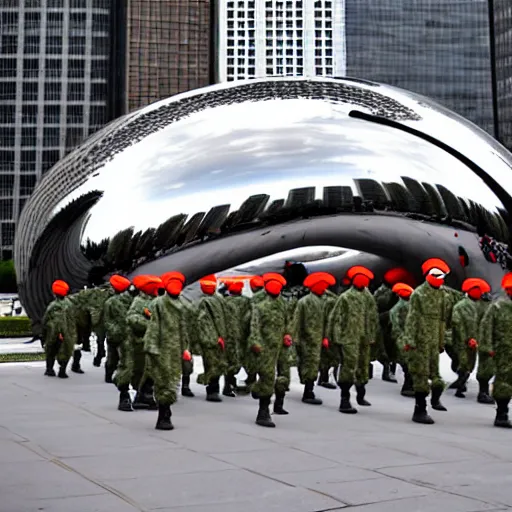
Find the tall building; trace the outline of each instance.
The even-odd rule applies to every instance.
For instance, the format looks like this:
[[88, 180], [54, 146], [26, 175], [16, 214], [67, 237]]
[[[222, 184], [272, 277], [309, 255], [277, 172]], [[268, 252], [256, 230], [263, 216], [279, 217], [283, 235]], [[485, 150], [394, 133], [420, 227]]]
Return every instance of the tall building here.
[[[351, 76], [390, 84], [428, 96], [472, 121], [495, 136], [490, 44], [489, 0], [346, 0], [346, 11], [347, 76]], [[507, 5], [512, 5], [511, 0], [503, 0]]]
[[492, 13], [494, 20], [494, 39], [495, 43], [494, 50], [495, 61], [496, 97], [496, 106], [497, 124], [498, 130], [497, 137], [508, 149], [512, 151], [512, 2], [509, 0], [491, 0]]
[[345, 74], [345, 0], [219, 0], [217, 16], [218, 28], [217, 82], [221, 82], [268, 76], [341, 76]]
[[59, 0], [0, 0], [0, 258], [11, 258], [16, 223], [24, 204], [42, 175], [69, 151], [109, 121], [125, 113], [166, 97], [211, 83], [210, 56], [210, 0]]

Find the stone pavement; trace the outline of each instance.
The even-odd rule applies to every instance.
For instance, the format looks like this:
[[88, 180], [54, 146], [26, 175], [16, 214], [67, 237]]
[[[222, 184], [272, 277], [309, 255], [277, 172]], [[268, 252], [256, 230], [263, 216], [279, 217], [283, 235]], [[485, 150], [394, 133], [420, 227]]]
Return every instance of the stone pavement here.
[[512, 432], [492, 428], [495, 407], [477, 404], [474, 381], [465, 400], [456, 399], [450, 391], [444, 401], [450, 412], [433, 414], [437, 423], [430, 427], [411, 423], [413, 401], [399, 396], [399, 387], [376, 378], [368, 385], [368, 398], [374, 405], [350, 417], [337, 412], [339, 392], [321, 389], [317, 392], [324, 400], [324, 406], [307, 406], [300, 402], [301, 390], [296, 378], [286, 402], [290, 415], [276, 418], [277, 429], [265, 429], [254, 425], [257, 403], [247, 396], [224, 400], [221, 405], [204, 402], [204, 388], [194, 384], [195, 399], [181, 399], [174, 409], [174, 432], [155, 431], [156, 412], [143, 411], [128, 413], [116, 411], [117, 393], [114, 386], [102, 383], [102, 370], [92, 367], [89, 354], [84, 356], [85, 375], [73, 375], [66, 381], [43, 377], [43, 363], [0, 364], [0, 512], [133, 512], [142, 511], [179, 512], [314, 512], [350, 510], [357, 512], [467, 512], [512, 510]]
[[0, 354], [7, 353], [41, 353], [44, 351], [39, 340], [38, 340], [33, 343], [28, 344], [24, 343], [32, 339], [30, 338], [0, 338]]

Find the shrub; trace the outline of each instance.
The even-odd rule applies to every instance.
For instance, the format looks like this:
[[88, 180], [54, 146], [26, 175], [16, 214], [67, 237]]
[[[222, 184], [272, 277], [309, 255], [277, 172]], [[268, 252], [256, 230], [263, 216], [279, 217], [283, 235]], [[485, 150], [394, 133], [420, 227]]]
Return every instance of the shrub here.
[[9, 337], [28, 337], [32, 336], [32, 328], [30, 318], [21, 316], [19, 317], [0, 317], [0, 337], [6, 338]]
[[0, 363], [25, 362], [30, 362], [41, 361], [45, 360], [45, 354], [41, 352], [42, 353], [10, 353], [0, 354]]
[[17, 288], [16, 275], [13, 260], [5, 260], [0, 262], [0, 293], [17, 293]]

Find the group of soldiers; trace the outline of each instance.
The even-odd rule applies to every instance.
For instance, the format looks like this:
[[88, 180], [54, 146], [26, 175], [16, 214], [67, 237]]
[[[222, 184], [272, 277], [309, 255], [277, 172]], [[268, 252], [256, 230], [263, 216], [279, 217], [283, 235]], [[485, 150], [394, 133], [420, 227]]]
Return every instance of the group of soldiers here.
[[[46, 376], [55, 376], [55, 360], [59, 365], [58, 377], [67, 378], [66, 368], [72, 357], [71, 370], [80, 374], [80, 347], [86, 350], [91, 329], [97, 336], [98, 350], [93, 364], [100, 367], [107, 341], [105, 380], [116, 385], [119, 392], [118, 410], [158, 409], [157, 430], [172, 430], [171, 406], [176, 402], [180, 383], [182, 396], [193, 397], [190, 385], [194, 354], [202, 357], [204, 371], [196, 381], [206, 387], [206, 401], [221, 402], [220, 381], [223, 377], [222, 395], [229, 397], [248, 392], [260, 403], [255, 423], [264, 427], [275, 427], [270, 412], [271, 397], [275, 396], [273, 410], [275, 415], [289, 414], [284, 407], [285, 394], [289, 391], [291, 366], [296, 364], [301, 383], [304, 387], [302, 402], [319, 406], [323, 403], [314, 393], [315, 384], [332, 389], [337, 387], [328, 380], [331, 371], [341, 390], [340, 412], [350, 414], [358, 413], [351, 401], [351, 391], [354, 386], [357, 404], [363, 407], [371, 405], [366, 398], [366, 386], [373, 373], [372, 360], [383, 364], [382, 379], [394, 383], [396, 364], [402, 367], [405, 379], [400, 394], [416, 399], [412, 421], [424, 424], [435, 423], [426, 410], [429, 393], [433, 410], [446, 411], [440, 399], [445, 387], [439, 372], [439, 355], [446, 350], [459, 377], [451, 386], [457, 397], [464, 398], [468, 379], [478, 360], [479, 403], [498, 405], [494, 426], [509, 428], [508, 407], [512, 392], [512, 300], [490, 302], [490, 284], [479, 278], [467, 278], [459, 291], [444, 285], [451, 268], [442, 259], [434, 258], [424, 262], [421, 268], [425, 281], [416, 287], [412, 275], [405, 268], [392, 268], [385, 273], [383, 283], [373, 294], [369, 290], [375, 275], [364, 266], [352, 266], [346, 273], [336, 294], [336, 279], [328, 273], [316, 272], [305, 276], [298, 293], [291, 291], [284, 276], [276, 272], [250, 278], [251, 298], [243, 294], [244, 280], [228, 280], [226, 293], [222, 295], [216, 275], [206, 276], [199, 281], [202, 297], [193, 303], [181, 295], [187, 279], [180, 272], [169, 272], [161, 276], [139, 275], [131, 280], [119, 275], [112, 276], [107, 284], [70, 295], [69, 285], [60, 280], [54, 282], [52, 288], [55, 299], [48, 307], [44, 319], [43, 341], [46, 353]], [[508, 297], [512, 299], [512, 272], [503, 278], [502, 286]], [[243, 367], [247, 375], [244, 387], [238, 384], [237, 375]], [[493, 397], [489, 395], [489, 382], [494, 376]], [[129, 391], [131, 386], [136, 392], [133, 402]]]

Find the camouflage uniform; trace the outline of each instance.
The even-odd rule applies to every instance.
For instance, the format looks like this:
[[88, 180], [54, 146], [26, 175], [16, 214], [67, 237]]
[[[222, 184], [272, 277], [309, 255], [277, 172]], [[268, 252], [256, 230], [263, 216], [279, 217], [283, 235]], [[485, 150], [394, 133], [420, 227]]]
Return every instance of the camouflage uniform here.
[[53, 368], [56, 359], [60, 367], [58, 376], [61, 378], [67, 378], [66, 369], [67, 365], [73, 353], [74, 347], [77, 340], [76, 331], [76, 327], [74, 318], [75, 312], [73, 304], [68, 297], [59, 297], [50, 303], [45, 312], [42, 323], [43, 325], [42, 334], [46, 356], [46, 370], [45, 375], [52, 376], [56, 376]]
[[444, 349], [447, 313], [450, 309], [450, 297], [443, 288], [435, 288], [425, 282], [412, 292], [408, 313], [405, 324], [403, 339], [404, 347], [411, 348], [408, 354], [409, 370], [412, 377], [415, 394], [421, 394], [421, 402], [430, 393], [429, 378], [432, 382], [432, 396], [431, 403], [433, 408], [439, 410], [446, 410], [440, 402], [440, 397], [444, 389], [444, 383], [439, 372], [439, 355]]
[[133, 299], [132, 295], [127, 291], [121, 293], [117, 293], [111, 297], [105, 302], [104, 309], [104, 319], [107, 335], [107, 350], [108, 348], [107, 361], [105, 367], [106, 382], [112, 382], [112, 376], [119, 362], [119, 351], [122, 343], [126, 341], [128, 333], [127, 334], [126, 316]]
[[[197, 340], [197, 331], [195, 326], [197, 315], [197, 309], [193, 303], [180, 295], [179, 297], [184, 308], [187, 326], [187, 330], [189, 338], [189, 349], [192, 354], [200, 355], [200, 351], [199, 344]], [[187, 397], [195, 397], [194, 393], [190, 390], [190, 377], [193, 373], [194, 369], [194, 363], [193, 358], [189, 361], [182, 360], [182, 374], [181, 395]]]
[[446, 300], [446, 330], [444, 344], [445, 351], [452, 361], [452, 369], [456, 374], [459, 367], [458, 352], [454, 346], [452, 339], [452, 328], [451, 321], [453, 308], [457, 302], [464, 298], [464, 294], [461, 292], [450, 287], [444, 285], [440, 288], [445, 292]]
[[487, 334], [490, 327], [489, 322], [490, 318], [486, 318], [486, 323], [484, 326], [484, 320], [487, 311], [492, 304], [490, 300], [481, 299], [481, 302], [485, 310], [482, 317], [479, 328], [479, 336], [477, 339], [479, 343], [478, 352], [477, 382], [479, 383], [479, 391], [477, 401], [486, 404], [494, 402], [494, 401], [489, 395], [489, 383], [495, 373], [495, 364], [493, 359], [489, 354], [493, 349], [492, 335]]
[[357, 392], [357, 400], [360, 405], [370, 405], [364, 398], [365, 394], [365, 386], [369, 379], [370, 347], [377, 339], [379, 328], [379, 317], [375, 300], [367, 288], [360, 290], [352, 287], [339, 296], [330, 315], [328, 328], [331, 335], [331, 341], [341, 350], [342, 364], [338, 379], [338, 383], [341, 389], [341, 397], [340, 412], [356, 412], [350, 404], [350, 389], [355, 383]]
[[148, 323], [145, 335], [143, 339], [145, 353], [149, 362], [150, 372], [154, 382], [155, 397], [159, 407], [159, 416], [156, 428], [165, 429], [158, 425], [164, 420], [167, 424], [166, 431], [173, 428], [170, 421], [171, 413], [170, 407], [177, 401], [177, 391], [181, 376], [183, 355], [184, 351], [188, 349], [188, 336], [186, 324], [186, 312], [182, 302], [179, 297], [173, 297], [166, 294], [158, 297], [151, 302], [151, 318]]
[[240, 371], [241, 365], [246, 369], [247, 341], [249, 335], [250, 323], [251, 299], [242, 295], [234, 295], [232, 296], [227, 296], [224, 300], [225, 315], [228, 341], [227, 350], [228, 361], [229, 365], [228, 372], [225, 376], [225, 385], [223, 394], [227, 396], [234, 396], [233, 391], [237, 389], [236, 374]]
[[[337, 371], [340, 364], [340, 351], [334, 346], [330, 346], [326, 348], [322, 346], [321, 351], [319, 370], [319, 375], [317, 384], [328, 389], [336, 389], [336, 385], [329, 383], [329, 372], [332, 367], [333, 373], [335, 380], [337, 377]], [[324, 318], [323, 337], [331, 340], [330, 334], [328, 331], [328, 324], [329, 316], [337, 300], [337, 295], [332, 292], [327, 290], [321, 297], [324, 302]]]
[[221, 400], [219, 396], [220, 387], [219, 382], [220, 377], [226, 373], [228, 367], [225, 352], [218, 343], [219, 337], [226, 341], [227, 335], [227, 331], [223, 298], [217, 295], [205, 295], [200, 300], [197, 308], [196, 331], [204, 366], [204, 373], [198, 376], [197, 381], [200, 384], [206, 385], [207, 399], [209, 401], [217, 402]]
[[[257, 378], [258, 360], [258, 356], [250, 350], [250, 348], [246, 342], [245, 354], [243, 354], [244, 362], [244, 368], [247, 374], [246, 385], [248, 390], [251, 391], [254, 384]], [[267, 296], [265, 290], [259, 290], [251, 297], [250, 307], [247, 312], [245, 321], [249, 328], [250, 333], [250, 326], [254, 305], [258, 303]]]
[[480, 327], [480, 354], [494, 355], [493, 361], [495, 372], [495, 377], [493, 389], [493, 396], [497, 404], [497, 410], [495, 426], [511, 428], [512, 426], [508, 419], [508, 405], [512, 396], [512, 302], [511, 298], [500, 300], [489, 307], [483, 317]]
[[[69, 299], [73, 304], [75, 312], [74, 318], [76, 331], [77, 331], [77, 345], [80, 345], [84, 351], [90, 352], [91, 319], [87, 307], [88, 301], [89, 289], [83, 289], [76, 293], [68, 296]], [[84, 373], [80, 366], [81, 354], [81, 350], [75, 347], [73, 354], [73, 361], [71, 367], [72, 372], [83, 374]]]
[[403, 349], [403, 344], [401, 340], [404, 331], [406, 318], [409, 310], [409, 300], [405, 300], [400, 298], [398, 302], [393, 306], [389, 312], [389, 321], [391, 337], [395, 346], [397, 357], [397, 362], [401, 365], [404, 372], [404, 382], [400, 393], [404, 396], [410, 397], [414, 396], [412, 378], [408, 368], [407, 355]]
[[110, 297], [114, 295], [114, 291], [110, 285], [105, 285], [92, 288], [89, 291], [87, 305], [91, 320], [91, 330], [96, 334], [97, 352], [93, 361], [93, 365], [99, 367], [103, 358], [105, 357], [105, 350], [106, 330], [104, 322], [104, 307], [105, 303]]
[[260, 413], [267, 411], [271, 396], [275, 391], [276, 397], [274, 405], [274, 412], [278, 414], [288, 414], [283, 408], [285, 394], [289, 387], [290, 379], [290, 371], [289, 348], [285, 346], [284, 339], [285, 335], [289, 333], [289, 313], [286, 301], [282, 296], [273, 297], [267, 294], [266, 297], [253, 304], [248, 345], [251, 350], [261, 350], [257, 354], [257, 368], [258, 379], [252, 389], [253, 397], [260, 399]]

